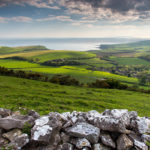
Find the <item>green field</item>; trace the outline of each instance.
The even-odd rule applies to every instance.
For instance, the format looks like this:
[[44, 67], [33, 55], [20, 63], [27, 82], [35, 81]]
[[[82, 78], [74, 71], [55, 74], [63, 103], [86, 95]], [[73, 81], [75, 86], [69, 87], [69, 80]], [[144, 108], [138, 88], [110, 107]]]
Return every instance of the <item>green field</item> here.
[[119, 65], [129, 65], [127, 66], [136, 65], [147, 65], [145, 66], [150, 65], [150, 62], [143, 59], [131, 57], [110, 57], [110, 60], [117, 62]]
[[137, 111], [142, 116], [148, 116], [150, 113], [150, 98], [149, 94], [145, 94], [137, 92], [109, 89], [101, 89], [81, 87], [63, 86], [46, 82], [43, 82], [30, 80], [11, 77], [0, 76], [0, 107], [13, 109], [17, 111], [19, 107], [30, 109], [34, 109], [42, 114], [50, 113], [48, 112], [52, 111], [56, 111], [60, 112], [78, 110], [76, 111], [81, 111], [96, 110], [100, 112], [104, 111], [106, 109], [112, 109], [116, 108], [133, 110]]
[[32, 59], [31, 58], [35, 60], [38, 59], [39, 61], [37, 62], [42, 62], [50, 60], [59, 59], [65, 59], [63, 58], [67, 59], [69, 58], [69, 59], [73, 58], [76, 59], [83, 58], [87, 58], [96, 57], [96, 55], [88, 52], [84, 52], [72, 51], [50, 51], [50, 53], [43, 54], [30, 57], [28, 58]]

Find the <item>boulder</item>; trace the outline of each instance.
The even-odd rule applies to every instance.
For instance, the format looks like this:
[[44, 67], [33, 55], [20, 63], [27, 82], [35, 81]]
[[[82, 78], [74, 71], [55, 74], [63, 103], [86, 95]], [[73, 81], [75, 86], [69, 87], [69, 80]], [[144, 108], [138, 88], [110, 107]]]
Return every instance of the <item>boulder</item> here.
[[0, 108], [0, 116], [5, 117], [12, 115], [11, 114], [11, 110], [2, 108]]
[[115, 142], [114, 142], [109, 134], [105, 133], [101, 133], [100, 136], [100, 138], [103, 144], [107, 146], [109, 146], [113, 148], [117, 147], [116, 146]]
[[91, 144], [90, 143], [87, 139], [83, 138], [77, 138], [75, 139], [74, 139], [70, 142], [73, 144], [79, 149], [83, 149], [81, 148], [87, 147], [91, 148]]
[[66, 133], [62, 132], [61, 132], [60, 136], [63, 143], [66, 143], [70, 141], [70, 135], [69, 137]]
[[93, 150], [111, 150], [111, 148], [109, 147], [107, 147], [100, 143], [96, 144], [93, 145]]
[[74, 150], [74, 148], [72, 144], [68, 143], [63, 143], [65, 144], [60, 145], [58, 149], [56, 150]]
[[125, 121], [121, 120], [123, 119], [113, 117], [111, 116], [103, 116], [99, 118], [96, 118], [95, 122], [95, 126], [96, 126], [101, 129], [105, 131], [116, 132], [128, 134], [130, 133], [130, 131], [126, 129], [126, 125]]
[[132, 146], [133, 148], [133, 142], [126, 136], [128, 135], [123, 134], [122, 135], [121, 134], [117, 140], [117, 149], [120, 150], [129, 150]]
[[2, 137], [0, 137], [0, 147], [2, 147], [8, 144], [9, 141]]
[[134, 124], [133, 128], [138, 132], [141, 134], [150, 133], [150, 119], [149, 118], [141, 117], [137, 117], [137, 119], [133, 121], [132, 120], [132, 124]]
[[53, 141], [54, 141], [55, 134], [56, 135], [57, 135], [59, 131], [62, 126], [61, 120], [60, 115], [59, 117], [56, 113], [52, 113], [50, 114], [48, 115], [50, 116], [45, 116], [38, 118], [40, 119], [35, 120], [35, 124], [31, 131], [31, 139], [36, 142], [45, 144], [49, 144], [50, 140]]
[[34, 120], [33, 117], [29, 116], [25, 115], [27, 116], [19, 115], [17, 116], [9, 116], [4, 118], [0, 118], [0, 128], [7, 130], [13, 129], [17, 128], [22, 129], [26, 123], [28, 123], [32, 125], [34, 124]]
[[137, 149], [142, 150], [148, 150], [148, 147], [145, 143], [140, 141], [134, 140], [134, 144]]
[[33, 110], [30, 110], [28, 113], [28, 115], [34, 117], [32, 118], [38, 119], [40, 116], [38, 113]]
[[31, 139], [36, 142], [38, 142], [44, 144], [49, 144], [50, 139], [52, 135], [52, 131], [53, 129], [49, 124], [48, 126], [49, 120], [49, 116], [44, 116], [40, 118], [35, 121], [35, 124], [31, 131]]
[[15, 138], [21, 135], [22, 134], [21, 130], [17, 129], [13, 129], [13, 130], [3, 134], [2, 136], [7, 139], [11, 142], [13, 142]]
[[87, 139], [93, 144], [98, 142], [100, 133], [100, 129], [92, 125], [85, 122], [80, 122], [71, 127], [66, 129], [66, 132], [71, 136], [81, 138], [85, 138]]
[[127, 109], [114, 109], [112, 110], [106, 109], [103, 113], [102, 115], [106, 116], [110, 116], [118, 119], [122, 119], [122, 120], [126, 125], [127, 127], [130, 123], [130, 120], [129, 113]]

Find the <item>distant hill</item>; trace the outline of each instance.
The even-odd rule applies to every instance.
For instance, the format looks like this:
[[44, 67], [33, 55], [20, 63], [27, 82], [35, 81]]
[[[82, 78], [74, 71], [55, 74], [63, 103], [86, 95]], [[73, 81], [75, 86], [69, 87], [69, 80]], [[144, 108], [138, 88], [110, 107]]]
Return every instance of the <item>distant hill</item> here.
[[106, 45], [104, 44], [100, 46], [101, 49], [105, 49], [116, 48], [120, 48], [133, 47], [144, 47], [142, 46], [146, 47], [144, 46], [150, 46], [150, 40], [146, 40], [144, 41], [135, 42], [131, 43], [123, 44], [118, 44]]
[[14, 47], [2, 47], [4, 46], [0, 47], [0, 54], [8, 54], [22, 52], [30, 51], [41, 50], [46, 50], [48, 49], [44, 46], [36, 45], [38, 46], [28, 46]]

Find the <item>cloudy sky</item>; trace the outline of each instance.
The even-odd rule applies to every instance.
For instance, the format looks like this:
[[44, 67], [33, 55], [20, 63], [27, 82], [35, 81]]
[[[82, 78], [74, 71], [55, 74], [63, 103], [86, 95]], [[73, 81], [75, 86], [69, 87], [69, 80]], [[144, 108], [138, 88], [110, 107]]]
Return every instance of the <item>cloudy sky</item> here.
[[0, 38], [7, 37], [118, 37], [131, 37], [150, 38], [150, 0], [0, 0]]

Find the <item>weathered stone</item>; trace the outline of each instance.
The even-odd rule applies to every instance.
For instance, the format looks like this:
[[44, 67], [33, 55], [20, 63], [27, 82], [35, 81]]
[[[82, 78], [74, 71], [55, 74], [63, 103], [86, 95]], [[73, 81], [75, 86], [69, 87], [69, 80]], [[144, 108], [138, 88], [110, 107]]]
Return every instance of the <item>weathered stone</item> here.
[[146, 141], [150, 142], [150, 135], [143, 134], [141, 138], [142, 138], [142, 141], [146, 142]]
[[103, 113], [104, 116], [110, 116], [117, 119], [122, 120], [122, 122], [126, 125], [124, 126], [129, 126], [130, 122], [130, 118], [128, 110], [124, 109], [114, 109], [112, 110], [106, 109]]
[[81, 149], [85, 147], [89, 147], [90, 149], [91, 145], [90, 143], [87, 139], [83, 138], [75, 138], [77, 139], [72, 139], [71, 143], [75, 145], [78, 149]]
[[133, 143], [125, 134], [121, 134], [123, 135], [120, 135], [117, 141], [117, 149], [120, 150], [129, 150], [132, 146], [133, 148]]
[[126, 125], [124, 121], [122, 121], [122, 119], [115, 118], [110, 116], [103, 116], [101, 117], [96, 119], [95, 123], [95, 127], [96, 126], [101, 129], [105, 131], [118, 132], [127, 134], [131, 132], [130, 131], [126, 129]]
[[148, 133], [150, 133], [150, 119], [149, 118], [141, 117], [136, 117], [138, 118], [134, 121], [132, 122], [136, 122], [133, 124], [136, 126], [132, 126], [141, 134]]
[[85, 116], [86, 116], [87, 121], [93, 124], [94, 124], [96, 118], [101, 118], [102, 114], [101, 114], [98, 112], [94, 110], [87, 112]]
[[63, 143], [66, 143], [70, 141], [70, 135], [69, 137], [66, 133], [62, 132], [60, 135]]
[[0, 108], [0, 116], [5, 117], [11, 115], [11, 110], [8, 109]]
[[32, 118], [38, 119], [40, 116], [38, 113], [33, 110], [30, 110], [28, 113], [28, 115], [34, 117]]
[[23, 148], [21, 147], [24, 147], [28, 142], [29, 144], [29, 138], [27, 134], [23, 134], [21, 135], [16, 137], [14, 143], [16, 144], [16, 148], [19, 150]]
[[73, 145], [69, 143], [65, 143], [62, 145], [62, 149], [60, 150], [73, 150]]
[[93, 149], [94, 150], [111, 150], [111, 148], [109, 147], [107, 147], [100, 143], [96, 144], [94, 144]]
[[28, 123], [32, 125], [33, 125], [34, 122], [33, 117], [29, 116], [7, 116], [9, 117], [1, 118], [0, 119], [0, 128], [7, 130], [13, 129], [16, 128], [22, 129], [26, 123]]
[[117, 147], [116, 146], [115, 142], [113, 141], [110, 135], [105, 133], [101, 133], [100, 136], [101, 140], [104, 145], [109, 146], [113, 148]]
[[134, 139], [134, 143], [135, 147], [139, 149], [140, 150], [148, 150], [148, 146], [143, 142], [135, 140]]
[[21, 130], [17, 129], [13, 129], [13, 130], [3, 134], [2, 136], [5, 138], [6, 138], [11, 142], [13, 142], [15, 138], [21, 135], [22, 134]]
[[51, 113], [51, 114], [48, 115], [50, 116], [44, 116], [40, 118], [35, 121], [35, 124], [31, 131], [31, 139], [36, 142], [39, 142], [45, 144], [49, 144], [51, 138], [52, 139], [56, 134], [57, 136], [57, 134], [62, 126], [61, 119], [59, 115], [55, 113]]
[[8, 144], [8, 140], [7, 140], [2, 137], [0, 137], [0, 147], [2, 147], [7, 144]]
[[80, 123], [78, 123], [71, 127], [66, 129], [66, 132], [71, 136], [75, 137], [84, 138], [88, 139], [91, 143], [97, 143], [99, 138], [100, 133], [100, 129], [96, 127], [94, 127], [94, 126], [84, 122]]
[[31, 139], [34, 141], [40, 142], [46, 144], [48, 144], [52, 135], [52, 130], [53, 130], [51, 126], [48, 125], [49, 121], [49, 116], [44, 116], [40, 118], [35, 121], [35, 126], [32, 128], [31, 133]]

